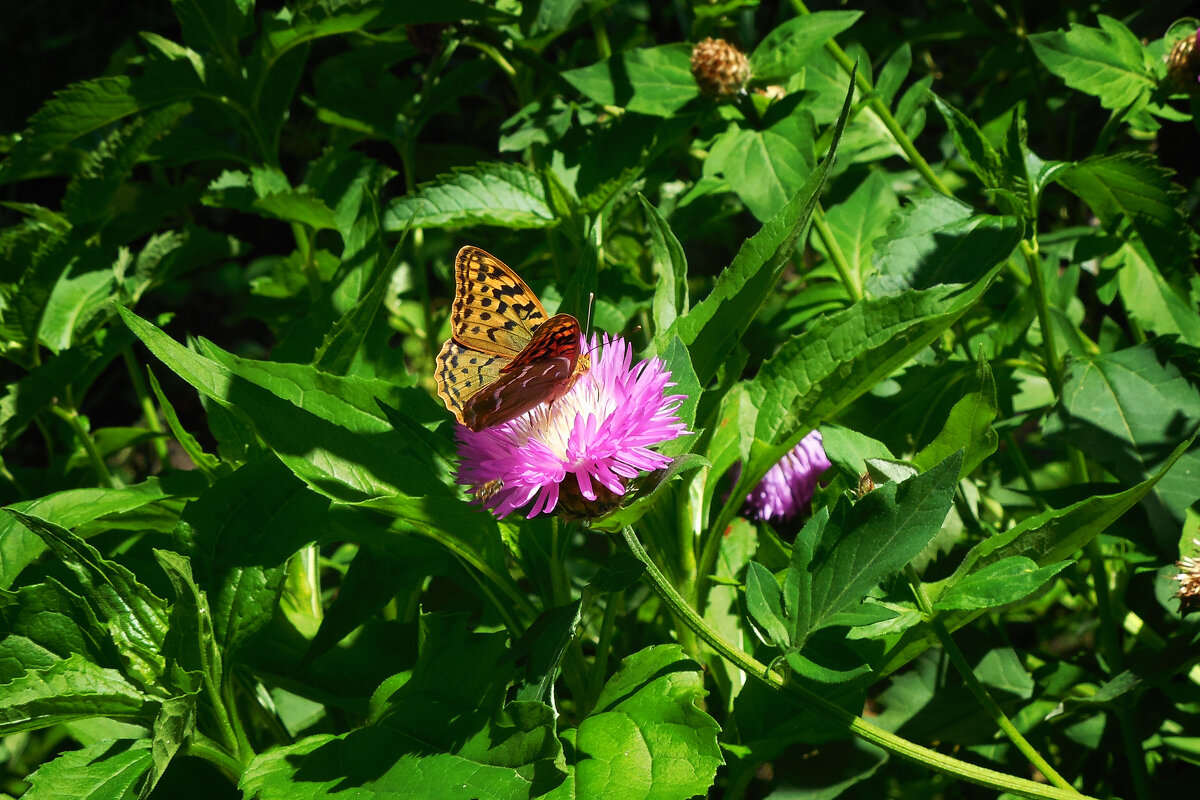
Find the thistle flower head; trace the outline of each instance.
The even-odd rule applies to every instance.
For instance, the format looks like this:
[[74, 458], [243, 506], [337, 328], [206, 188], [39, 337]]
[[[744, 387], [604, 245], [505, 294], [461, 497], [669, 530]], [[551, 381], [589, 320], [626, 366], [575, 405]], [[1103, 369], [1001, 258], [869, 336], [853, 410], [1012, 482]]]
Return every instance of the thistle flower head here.
[[669, 466], [671, 459], [649, 448], [689, 432], [677, 413], [684, 396], [663, 393], [671, 385], [670, 374], [658, 358], [632, 364], [632, 348], [624, 339], [592, 336], [582, 347], [592, 353], [592, 365], [562, 397], [549, 404], [543, 404], [510, 421], [477, 432], [458, 426], [460, 465], [457, 478], [480, 503], [501, 518], [533, 502], [527, 516], [553, 512], [559, 506], [573, 517], [596, 517], [619, 504], [631, 481], [642, 473]]
[[732, 96], [743, 88], [750, 76], [749, 62], [744, 54], [734, 45], [724, 40], [706, 38], [694, 46], [691, 55], [691, 71], [701, 92], [723, 98]]
[[795, 516], [812, 499], [820, 475], [832, 465], [823, 449], [821, 434], [815, 430], [808, 434], [776, 464], [770, 468], [758, 485], [747, 496], [744, 510], [748, 517], [765, 521], [782, 521]]

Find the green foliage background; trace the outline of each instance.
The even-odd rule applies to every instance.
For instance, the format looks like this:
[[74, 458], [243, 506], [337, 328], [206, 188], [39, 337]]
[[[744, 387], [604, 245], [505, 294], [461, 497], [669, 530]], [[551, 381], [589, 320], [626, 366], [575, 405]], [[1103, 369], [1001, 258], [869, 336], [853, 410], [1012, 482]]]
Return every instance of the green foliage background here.
[[[1174, 560], [1199, 551], [1200, 285], [1196, 271], [1198, 85], [1171, 81], [1166, 55], [1198, 28], [1183, 2], [831, 4], [724, 2], [319, 0], [266, 6], [247, 0], [175, 0], [120, 8], [61, 2], [13, 8], [5, 24], [5, 106], [0, 111], [0, 592], [0, 792], [31, 799], [159, 797], [773, 797], [1159, 797], [1189, 791], [1200, 755], [1200, 630], [1175, 595]], [[505, 259], [556, 309], [585, 318], [594, 293], [593, 324], [669, 365], [692, 435], [663, 446], [674, 466], [634, 487], [623, 507], [585, 526], [558, 519], [493, 519], [456, 486], [454, 423], [433, 394], [433, 356], [447, 336], [454, 252], [471, 242]], [[833, 463], [805, 518], [775, 525], [746, 519], [741, 501], [774, 463], [816, 428]], [[700, 93], [688, 63], [693, 44], [712, 35], [742, 47], [752, 70], [746, 91], [721, 99]]]

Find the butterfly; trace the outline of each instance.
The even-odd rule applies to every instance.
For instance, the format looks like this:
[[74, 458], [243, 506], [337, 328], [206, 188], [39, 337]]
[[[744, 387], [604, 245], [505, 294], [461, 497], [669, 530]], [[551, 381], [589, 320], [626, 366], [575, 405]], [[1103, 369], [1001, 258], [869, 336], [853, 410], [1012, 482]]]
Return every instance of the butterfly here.
[[550, 403], [563, 396], [590, 366], [590, 356], [581, 353], [581, 331], [578, 319], [566, 313], [548, 317], [540, 301], [519, 276], [501, 261], [478, 247], [465, 246], [458, 252], [455, 263], [455, 297], [451, 312], [451, 335], [435, 358], [435, 376], [438, 394], [460, 423], [475, 431], [506, 422], [543, 403]]

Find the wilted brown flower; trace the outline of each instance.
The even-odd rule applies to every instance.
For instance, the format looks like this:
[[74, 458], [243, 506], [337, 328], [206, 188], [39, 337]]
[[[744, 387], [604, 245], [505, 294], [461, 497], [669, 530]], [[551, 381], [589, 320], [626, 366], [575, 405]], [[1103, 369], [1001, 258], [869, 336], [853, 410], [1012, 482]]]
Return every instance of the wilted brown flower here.
[[[1172, 579], [1181, 582], [1176, 594], [1180, 600], [1180, 611], [1185, 614], [1200, 609], [1200, 559], [1193, 557], [1184, 556], [1175, 564], [1183, 570]], [[1200, 540], [1194, 539], [1192, 541], [1196, 548], [1200, 550]]]
[[1182, 39], [1175, 44], [1166, 59], [1168, 78], [1176, 89], [1194, 94], [1200, 94], [1200, 29], [1195, 34]]
[[706, 38], [694, 46], [691, 56], [691, 71], [701, 92], [719, 97], [729, 97], [740, 91], [745, 85], [750, 76], [749, 62], [744, 54], [735, 46], [727, 41], [710, 38]]

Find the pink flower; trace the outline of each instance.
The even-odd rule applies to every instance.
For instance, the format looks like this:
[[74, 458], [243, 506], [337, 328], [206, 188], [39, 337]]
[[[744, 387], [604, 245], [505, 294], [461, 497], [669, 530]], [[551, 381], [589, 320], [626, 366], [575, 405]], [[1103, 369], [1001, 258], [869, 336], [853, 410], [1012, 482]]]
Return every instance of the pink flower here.
[[822, 448], [822, 436], [815, 430], [808, 434], [780, 461], [769, 469], [759, 484], [748, 494], [744, 510], [746, 515], [754, 519], [779, 521], [793, 517], [812, 499], [819, 476], [832, 465]]
[[642, 473], [666, 467], [672, 459], [649, 448], [688, 433], [687, 426], [677, 417], [683, 395], [663, 395], [672, 377], [661, 360], [654, 358], [632, 365], [632, 348], [624, 339], [593, 336], [583, 343], [583, 352], [591, 351], [592, 365], [564, 396], [550, 404], [543, 404], [510, 421], [477, 432], [458, 426], [460, 464], [457, 478], [487, 508], [501, 518], [532, 502], [528, 517], [552, 512], [561, 502], [566, 510], [577, 516], [597, 516], [617, 506], [632, 480]]

